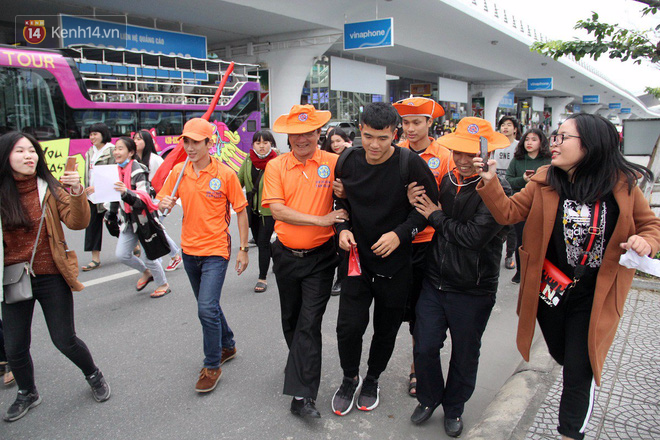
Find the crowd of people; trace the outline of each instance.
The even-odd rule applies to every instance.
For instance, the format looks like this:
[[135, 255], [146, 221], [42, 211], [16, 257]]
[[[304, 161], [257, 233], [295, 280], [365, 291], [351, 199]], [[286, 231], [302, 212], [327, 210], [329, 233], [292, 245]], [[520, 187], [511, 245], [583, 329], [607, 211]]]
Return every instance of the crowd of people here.
[[[187, 121], [180, 138], [188, 160], [174, 166], [158, 193], [150, 183], [161, 162], [149, 130], [111, 142], [109, 130], [102, 124], [92, 125], [83, 184], [76, 170], [66, 170], [58, 182], [47, 169], [42, 147], [31, 135], [14, 132], [0, 136], [0, 208], [5, 274], [0, 331], [0, 370], [6, 382], [17, 381], [17, 398], [4, 415], [4, 421], [16, 421], [40, 403], [30, 351], [30, 330], [35, 301], [40, 303], [54, 345], [81, 370], [99, 403], [110, 398], [111, 389], [84, 342], [75, 335], [72, 291], [81, 290], [76, 253], [66, 247], [62, 225], [85, 230], [85, 250], [93, 255], [83, 271], [98, 269], [104, 225], [117, 236], [116, 259], [141, 273], [135, 285], [138, 292], [154, 281], [153, 299], [172, 292], [165, 274], [183, 264], [197, 303], [204, 357], [194, 390], [204, 394], [217, 388], [224, 363], [238, 355], [233, 332], [219, 302], [231, 257], [230, 208], [235, 211], [240, 243], [233, 268], [239, 276], [247, 269], [249, 230], [258, 248], [258, 276], [253, 291], [265, 293], [271, 258], [279, 295], [282, 332], [288, 349], [282, 393], [291, 397], [290, 412], [301, 417], [322, 417], [316, 405], [321, 378], [322, 341], [321, 324], [330, 296], [339, 295], [336, 335], [341, 372], [330, 408], [339, 417], [353, 410], [372, 411], [380, 405], [381, 375], [386, 369], [402, 322], [408, 322], [413, 348], [408, 391], [418, 402], [410, 417], [413, 424], [422, 424], [442, 406], [446, 434], [457, 438], [463, 431], [463, 409], [475, 389], [482, 338], [496, 300], [504, 248], [504, 267], [517, 270], [512, 281], [520, 284], [518, 348], [527, 361], [537, 320], [552, 357], [564, 367], [558, 431], [565, 439], [582, 439], [592, 409], [594, 385], [600, 385], [602, 365], [611, 345], [634, 272], [617, 264], [622, 251], [631, 249], [641, 255], [655, 255], [660, 249], [660, 223], [636, 185], [639, 178], [653, 179], [649, 169], [627, 162], [620, 152], [618, 132], [604, 117], [587, 114], [572, 114], [549, 139], [541, 129], [531, 129], [523, 133], [515, 117], [506, 116], [495, 126], [477, 117], [466, 117], [440, 138], [429, 136], [445, 109], [429, 98], [408, 98], [394, 104], [374, 103], [365, 106], [360, 123], [362, 146], [356, 147], [340, 128], [332, 128], [321, 144], [321, 129], [333, 116], [310, 105], [296, 105], [273, 123], [273, 131], [287, 135], [291, 152], [280, 153], [270, 130], [255, 132], [250, 152], [237, 174], [210, 154], [214, 126], [200, 117]], [[94, 166], [116, 164], [119, 202], [94, 202]], [[31, 297], [16, 301], [9, 296], [8, 267], [24, 263], [30, 270]], [[165, 231], [161, 216], [180, 205], [183, 212], [180, 246]], [[360, 358], [373, 304], [372, 333], [365, 369]], [[448, 372], [443, 373], [440, 356], [449, 332], [452, 341]], [[558, 273], [570, 280], [563, 288], [557, 287]], [[171, 259], [166, 269], [160, 259], [166, 255]]]

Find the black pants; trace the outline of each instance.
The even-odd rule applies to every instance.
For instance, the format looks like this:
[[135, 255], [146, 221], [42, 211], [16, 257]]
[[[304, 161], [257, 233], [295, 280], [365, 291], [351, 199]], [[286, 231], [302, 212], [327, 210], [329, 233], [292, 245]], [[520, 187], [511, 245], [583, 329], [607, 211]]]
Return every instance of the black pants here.
[[89, 224], [85, 230], [84, 247], [84, 252], [100, 251], [102, 247], [103, 227], [103, 221], [105, 212], [99, 213], [96, 205], [90, 202], [90, 220]]
[[337, 324], [337, 334], [340, 362], [345, 376], [354, 377], [359, 374], [363, 337], [369, 322], [369, 311], [372, 301], [374, 302], [373, 323], [374, 332], [369, 353], [367, 375], [378, 378], [387, 366], [395, 345], [396, 337], [402, 321], [406, 303], [411, 287], [411, 276], [412, 268], [408, 266], [402, 269], [392, 278], [388, 278], [366, 274], [364, 266], [362, 276], [347, 276], [342, 283]]
[[[462, 293], [440, 291], [432, 286], [428, 281], [424, 281], [417, 307], [417, 319], [414, 332], [415, 344], [413, 351], [417, 382], [417, 399], [422, 405], [435, 407], [442, 404], [446, 417], [453, 418], [460, 417], [464, 409], [464, 405], [472, 395], [475, 387], [480, 353], [481, 340], [495, 302], [495, 295], [473, 295]], [[440, 357], [440, 350], [443, 346], [447, 335], [447, 329], [451, 334], [452, 349], [446, 383], [443, 376]]]
[[513, 256], [515, 251], [517, 247], [516, 233], [514, 227], [510, 226], [507, 226], [509, 230], [508, 230], [506, 242], [506, 258], [509, 258]]
[[320, 383], [322, 343], [321, 330], [322, 319], [330, 296], [336, 260], [336, 253], [332, 239], [316, 252], [301, 258], [295, 256], [277, 240], [272, 244], [272, 252], [275, 274], [279, 292], [283, 333], [289, 350], [286, 368], [283, 394], [316, 399]]
[[595, 385], [588, 352], [588, 333], [593, 296], [593, 292], [585, 295], [573, 290], [563, 304], [552, 308], [543, 302], [539, 301], [537, 319], [551, 355], [563, 368], [563, 386], [559, 409], [559, 422], [558, 431], [563, 435], [576, 439], [582, 439], [593, 407], [593, 395], [595, 391]]
[[335, 235], [335, 244], [337, 251], [339, 259], [336, 271], [336, 280], [340, 283], [346, 278], [348, 270], [348, 261], [349, 253], [340, 248], [338, 242], [338, 235]]
[[31, 392], [35, 390], [34, 369], [30, 353], [31, 335], [31, 326], [35, 301], [40, 303], [51, 338], [56, 348], [72, 361], [87, 376], [93, 374], [97, 368], [85, 343], [76, 336], [74, 321], [74, 315], [73, 296], [70, 288], [61, 275], [39, 275], [31, 280], [34, 299], [12, 304], [2, 303], [2, 311], [6, 352], [9, 364], [15, 377], [19, 390], [26, 390]]
[[416, 319], [416, 315], [415, 311], [417, 302], [419, 298], [424, 277], [424, 273], [427, 263], [427, 256], [430, 242], [426, 242], [424, 243], [413, 243], [412, 247], [413, 251], [412, 262], [412, 288], [409, 295], [403, 320], [409, 322], [409, 331], [412, 336], [414, 333], [414, 328]]
[[0, 320], [0, 362], [5, 362], [8, 360], [7, 359], [4, 347], [4, 335], [3, 331], [2, 320]]
[[516, 274], [520, 275], [520, 265], [519, 248], [522, 244], [522, 240], [523, 230], [525, 225], [525, 221], [512, 225], [516, 235], [516, 241], [517, 245], [515, 249], [516, 270]]
[[271, 258], [271, 244], [270, 240], [274, 231], [275, 219], [271, 216], [262, 216], [253, 212], [250, 208], [249, 211], [249, 222], [251, 231], [258, 248], [259, 270], [259, 275], [258, 279], [266, 280]]

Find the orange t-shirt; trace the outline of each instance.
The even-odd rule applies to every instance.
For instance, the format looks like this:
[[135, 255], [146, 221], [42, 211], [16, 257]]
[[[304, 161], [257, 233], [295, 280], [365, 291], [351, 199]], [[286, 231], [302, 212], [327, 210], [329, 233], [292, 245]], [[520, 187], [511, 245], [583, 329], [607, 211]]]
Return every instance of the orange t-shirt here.
[[[318, 216], [326, 215], [333, 210], [332, 185], [334, 178], [334, 171], [338, 155], [321, 150], [317, 150], [312, 158], [308, 159], [304, 165], [291, 153], [282, 154], [269, 162], [265, 169], [262, 202], [262, 206], [268, 208], [271, 203], [281, 203], [290, 208], [302, 213]], [[333, 227], [324, 227], [308, 225], [292, 225], [278, 220], [275, 224], [275, 231], [279, 239], [284, 246], [294, 249], [311, 249], [322, 245], [334, 235]]]
[[[200, 256], [219, 256], [230, 259], [231, 239], [228, 228], [230, 221], [230, 204], [235, 212], [241, 212], [248, 205], [236, 173], [232, 169], [211, 157], [211, 163], [197, 175], [193, 168], [193, 164], [189, 163], [183, 171], [184, 174], [175, 197], [180, 198], [184, 212], [181, 236], [181, 245], [183, 252], [189, 255]], [[183, 164], [178, 164], [173, 169], [156, 198], [160, 199], [170, 195], [183, 168]]]
[[[429, 138], [431, 143], [424, 152], [419, 155], [426, 162], [434, 176], [439, 187], [439, 185], [444, 175], [455, 167], [451, 153], [448, 149], [442, 146], [434, 138]], [[419, 243], [430, 242], [434, 233], [434, 229], [429, 225], [422, 231], [415, 236], [413, 243]], [[410, 144], [407, 139], [398, 144], [399, 147], [410, 149]]]

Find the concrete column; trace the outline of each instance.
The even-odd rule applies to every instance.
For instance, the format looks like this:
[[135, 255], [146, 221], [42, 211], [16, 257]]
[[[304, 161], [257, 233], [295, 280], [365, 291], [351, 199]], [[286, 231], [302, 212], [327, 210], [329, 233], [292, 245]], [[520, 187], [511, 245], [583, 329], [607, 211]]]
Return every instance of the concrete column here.
[[602, 108], [604, 106], [601, 104], [582, 104], [582, 112], [593, 114], [595, 114], [598, 110]]
[[571, 97], [561, 97], [559, 98], [547, 98], [545, 101], [548, 106], [551, 107], [552, 115], [552, 121], [551, 125], [550, 132], [557, 129], [559, 125], [559, 121], [561, 120], [561, 115], [566, 113], [565, 107], [575, 99]]
[[504, 96], [520, 83], [519, 81], [506, 81], [504, 82], [482, 84], [475, 84], [471, 85], [471, 93], [481, 92], [482, 96], [485, 98], [484, 119], [492, 123], [495, 128], [498, 121], [496, 121], [498, 105]]

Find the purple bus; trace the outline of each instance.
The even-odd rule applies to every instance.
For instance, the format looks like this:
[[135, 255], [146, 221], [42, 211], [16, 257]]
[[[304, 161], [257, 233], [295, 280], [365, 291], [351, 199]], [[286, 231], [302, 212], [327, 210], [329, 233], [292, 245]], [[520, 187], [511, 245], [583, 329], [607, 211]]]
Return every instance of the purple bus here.
[[[68, 156], [76, 156], [83, 163], [85, 153], [90, 147], [89, 126], [101, 121], [109, 127], [113, 138], [130, 135], [137, 130], [146, 129], [152, 132], [161, 155], [165, 156], [174, 147], [186, 121], [206, 113], [227, 62], [85, 46], [57, 50], [31, 49], [0, 45], [0, 134], [13, 130], [31, 133], [42, 142], [51, 171], [57, 178], [62, 173]], [[224, 89], [218, 105], [210, 120], [216, 126], [215, 145], [211, 152], [237, 172], [250, 149], [253, 133], [261, 128], [260, 89], [255, 65], [238, 64]]]

